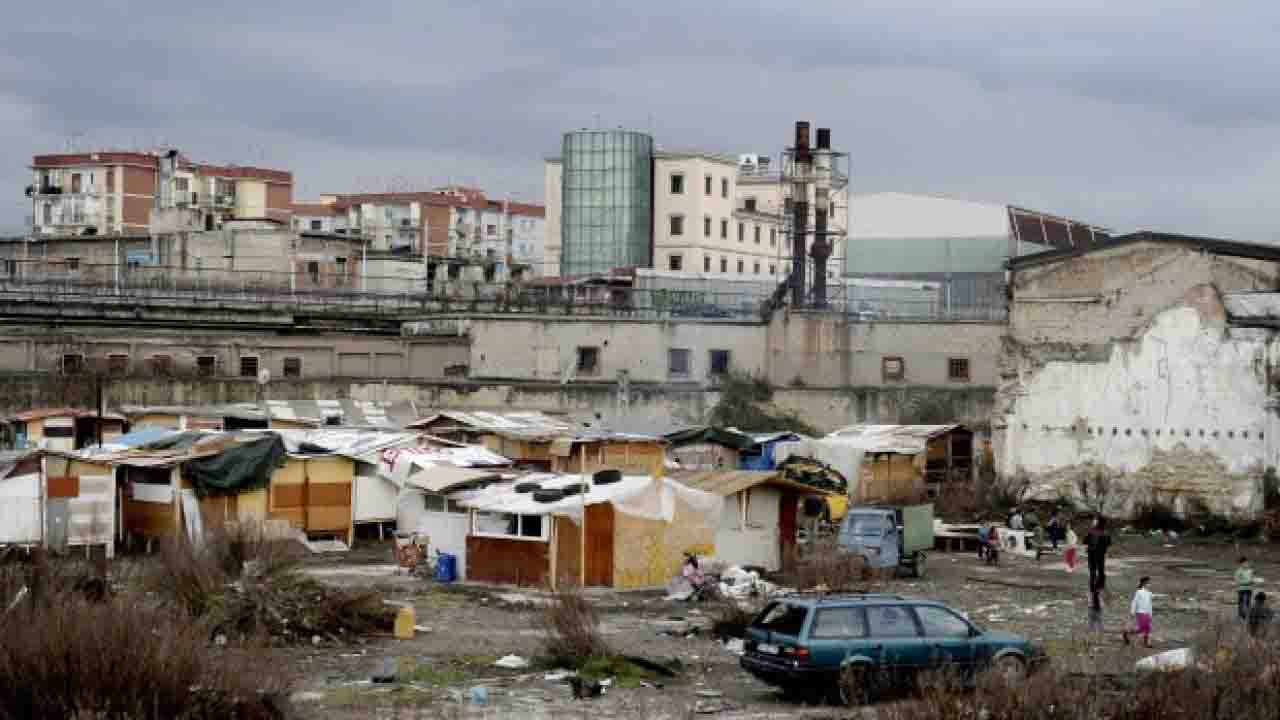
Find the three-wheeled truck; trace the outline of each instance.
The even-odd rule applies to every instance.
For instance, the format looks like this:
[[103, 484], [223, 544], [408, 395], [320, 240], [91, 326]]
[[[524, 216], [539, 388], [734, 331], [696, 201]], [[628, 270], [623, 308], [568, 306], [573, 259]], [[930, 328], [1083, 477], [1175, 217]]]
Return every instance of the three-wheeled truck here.
[[926, 568], [926, 551], [932, 550], [934, 543], [934, 521], [932, 503], [912, 506], [856, 506], [850, 507], [840, 527], [838, 542], [841, 547], [864, 556], [870, 567], [878, 568], [903, 567], [915, 578], [924, 577]]

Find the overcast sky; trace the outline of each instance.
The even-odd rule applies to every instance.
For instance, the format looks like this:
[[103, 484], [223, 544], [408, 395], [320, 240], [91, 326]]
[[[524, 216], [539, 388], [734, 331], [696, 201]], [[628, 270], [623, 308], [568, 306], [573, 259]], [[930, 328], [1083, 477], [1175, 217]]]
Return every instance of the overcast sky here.
[[1279, 3], [1254, 0], [1223, 2], [1059, 0], [925, 3], [912, 0], [800, 0], [794, 3], [517, 1], [370, 3], [262, 0], [233, 10], [215, 3], [86, 1], [75, 3], [11, 3], [0, 35], [0, 229], [19, 230], [31, 207], [22, 195], [34, 153], [171, 145], [199, 160], [292, 169], [298, 201], [326, 192], [424, 188], [452, 181], [482, 186], [491, 196], [542, 201], [542, 158], [557, 153], [562, 131], [599, 124], [652, 130], [661, 147], [777, 153], [796, 118], [832, 128], [834, 145], [852, 154], [854, 191], [900, 190], [1016, 204], [1111, 226], [1120, 231], [1144, 228], [1280, 241], [1271, 216], [1280, 179]]

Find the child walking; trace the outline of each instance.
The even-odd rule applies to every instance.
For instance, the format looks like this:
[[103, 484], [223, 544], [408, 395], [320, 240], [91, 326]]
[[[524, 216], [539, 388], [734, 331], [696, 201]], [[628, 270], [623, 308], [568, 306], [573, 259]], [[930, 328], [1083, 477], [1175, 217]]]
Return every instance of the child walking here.
[[1248, 620], [1253, 591], [1253, 572], [1247, 557], [1239, 557], [1237, 569], [1234, 574], [1234, 579], [1238, 597], [1238, 615], [1241, 620]]
[[1122, 635], [1125, 645], [1130, 644], [1130, 635], [1135, 634], [1142, 636], [1144, 647], [1151, 648], [1150, 636], [1152, 628], [1152, 594], [1148, 588], [1150, 580], [1149, 576], [1144, 576], [1139, 581], [1138, 587], [1131, 602], [1131, 612], [1135, 619], [1135, 629], [1123, 631]]

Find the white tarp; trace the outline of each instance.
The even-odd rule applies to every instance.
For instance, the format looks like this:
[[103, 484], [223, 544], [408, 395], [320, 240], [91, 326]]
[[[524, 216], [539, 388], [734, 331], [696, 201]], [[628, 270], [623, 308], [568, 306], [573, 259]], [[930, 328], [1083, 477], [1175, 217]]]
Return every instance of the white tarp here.
[[[445, 448], [394, 448], [386, 449], [377, 454], [376, 461], [380, 475], [400, 489], [410, 485], [438, 492], [447, 489], [450, 483], [457, 484], [472, 478], [493, 474], [476, 469], [504, 467], [512, 464], [509, 459], [479, 446], [464, 446]], [[430, 479], [437, 474], [436, 480]]]
[[584, 497], [579, 492], [554, 502], [537, 502], [532, 492], [520, 493], [515, 491], [516, 484], [533, 482], [545, 489], [554, 489], [585, 482], [590, 478], [580, 475], [533, 474], [521, 477], [518, 482], [493, 485], [479, 490], [458, 492], [452, 496], [462, 505], [479, 511], [529, 515], [552, 515], [569, 517], [576, 522], [581, 516], [583, 507], [608, 502], [619, 512], [640, 518], [672, 522], [678, 497], [695, 511], [719, 518], [723, 502], [721, 496], [692, 489], [668, 478], [655, 479], [649, 476], [624, 476], [619, 482], [592, 486]]
[[41, 543], [42, 527], [40, 477], [38, 473], [33, 473], [0, 479], [0, 544], [15, 544], [26, 545]]
[[288, 453], [299, 454], [304, 446], [320, 448], [328, 452], [365, 462], [373, 462], [365, 459], [387, 448], [409, 448], [417, 445], [419, 437], [417, 433], [343, 429], [315, 429], [313, 430], [270, 430], [280, 436]]
[[914, 455], [925, 452], [931, 437], [958, 427], [954, 425], [856, 425], [839, 430], [821, 438], [779, 442], [775, 447], [775, 461], [779, 465], [792, 456], [811, 458], [829, 466], [844, 476], [849, 494], [854, 496], [860, 483], [862, 463], [867, 453], [888, 453]]

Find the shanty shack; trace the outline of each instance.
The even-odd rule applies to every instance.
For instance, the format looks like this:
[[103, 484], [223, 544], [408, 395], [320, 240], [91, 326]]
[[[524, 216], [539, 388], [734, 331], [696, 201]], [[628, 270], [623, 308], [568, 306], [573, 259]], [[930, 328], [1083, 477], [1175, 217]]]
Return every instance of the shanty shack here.
[[686, 428], [666, 435], [662, 438], [668, 443], [667, 455], [682, 469], [695, 471], [740, 469], [749, 470], [771, 470], [775, 468], [774, 448], [778, 442], [799, 440], [802, 436], [788, 432], [762, 433], [748, 433], [732, 428], [701, 426]]
[[591, 480], [580, 475], [536, 474], [453, 495], [460, 505], [471, 510], [471, 528], [467, 540], [467, 574], [472, 581], [531, 586], [558, 586], [579, 585], [621, 588], [658, 587], [679, 571], [685, 553], [712, 554], [723, 500], [720, 496], [693, 489], [669, 478], [606, 473]]
[[723, 498], [723, 506], [715, 537], [716, 558], [731, 565], [762, 567], [769, 571], [780, 571], [793, 555], [805, 498], [825, 498], [830, 492], [788, 480], [779, 471], [713, 470], [712, 471], [675, 473], [672, 477], [687, 487]]
[[974, 433], [960, 425], [857, 425], [844, 428], [822, 438], [779, 443], [777, 451], [780, 462], [792, 458], [809, 458], [836, 470], [847, 479], [850, 498], [856, 503], [909, 501], [935, 496], [945, 483], [968, 483], [974, 479]]
[[116, 525], [116, 486], [113, 468], [109, 464], [73, 453], [46, 452], [43, 459], [44, 485], [44, 545], [52, 549], [103, 546], [107, 557], [113, 556]]
[[39, 451], [18, 450], [0, 453], [0, 546], [40, 546], [44, 539], [44, 510], [46, 503], [41, 467], [42, 455]]
[[447, 411], [408, 425], [443, 438], [469, 444], [479, 444], [523, 467], [559, 473], [590, 473], [602, 469], [618, 469], [630, 472], [651, 474], [660, 472], [665, 458], [665, 442], [656, 436], [615, 432], [583, 425], [537, 412], [503, 413]]
[[104, 444], [124, 433], [126, 420], [124, 416], [105, 412], [101, 417], [94, 411], [71, 408], [43, 408], [22, 412], [5, 419], [9, 440], [15, 449], [41, 448], [66, 452], [96, 445], [100, 433]]

